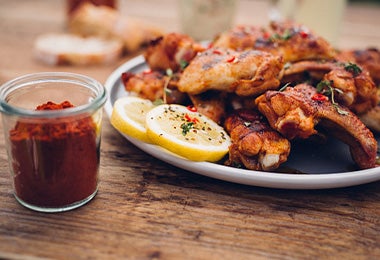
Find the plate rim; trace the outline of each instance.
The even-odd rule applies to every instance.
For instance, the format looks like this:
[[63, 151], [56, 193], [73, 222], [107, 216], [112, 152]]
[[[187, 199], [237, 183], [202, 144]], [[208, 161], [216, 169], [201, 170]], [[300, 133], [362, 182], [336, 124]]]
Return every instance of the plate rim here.
[[[355, 171], [334, 173], [306, 174], [293, 174], [270, 172], [259, 171], [235, 168], [219, 164], [207, 162], [196, 162], [174, 155], [165, 149], [153, 144], [145, 143], [117, 131], [126, 139], [141, 150], [150, 155], [158, 159], [176, 167], [195, 173], [216, 179], [246, 185], [270, 188], [289, 189], [324, 189], [348, 187], [378, 181], [380, 180], [380, 167]], [[105, 82], [105, 86], [107, 94], [107, 99], [104, 108], [109, 120], [111, 116], [113, 106], [111, 99], [111, 93], [120, 79], [121, 74], [136, 67], [145, 63], [145, 59], [143, 55], [139, 55], [122, 64], [112, 72]]]

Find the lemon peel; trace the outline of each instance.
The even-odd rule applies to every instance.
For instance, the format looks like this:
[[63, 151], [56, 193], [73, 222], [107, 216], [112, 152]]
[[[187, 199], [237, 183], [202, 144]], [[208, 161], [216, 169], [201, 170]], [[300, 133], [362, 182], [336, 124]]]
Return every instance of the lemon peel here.
[[118, 99], [115, 101], [110, 119], [111, 124], [120, 132], [134, 138], [144, 142], [150, 143], [150, 139], [147, 137], [145, 125], [145, 121], [146, 113], [154, 107], [154, 104], [149, 100], [133, 96], [127, 96]]

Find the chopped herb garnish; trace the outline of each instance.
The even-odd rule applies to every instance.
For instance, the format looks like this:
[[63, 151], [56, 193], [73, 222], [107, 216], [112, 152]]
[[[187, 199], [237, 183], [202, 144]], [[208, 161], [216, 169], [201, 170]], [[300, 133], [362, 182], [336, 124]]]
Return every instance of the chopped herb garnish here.
[[167, 95], [171, 93], [171, 91], [168, 87], [169, 84], [171, 79], [172, 79], [174, 75], [172, 70], [169, 67], [166, 71], [166, 75], [168, 76], [165, 82], [163, 93], [163, 103], [167, 104]]
[[290, 82], [287, 83], [279, 89], [280, 92], [284, 91], [289, 85], [290, 87]]
[[187, 123], [183, 123], [181, 124], [182, 134], [183, 136], [187, 136], [186, 135], [192, 128], [194, 124], [193, 122], [185, 122]]
[[290, 68], [292, 65], [292, 63], [291, 62], [287, 62], [284, 64], [284, 68], [285, 70]]
[[344, 64], [344, 69], [349, 72], [353, 74], [354, 77], [358, 76], [362, 71], [360, 67], [353, 63], [349, 62]]
[[347, 115], [349, 114], [347, 111], [343, 110], [335, 100], [335, 92], [337, 92], [341, 94], [343, 93], [342, 90], [338, 89], [333, 87], [333, 81], [321, 81], [316, 87], [318, 93], [320, 93], [327, 96], [330, 96], [331, 98], [332, 105], [333, 105], [339, 114], [343, 115]]
[[275, 34], [271, 35], [270, 39], [271, 41], [282, 40], [286, 41], [286, 40], [290, 39], [293, 35], [293, 33], [288, 29], [286, 29], [283, 33], [282, 35], [281, 35], [277, 33], [273, 33]]
[[185, 60], [180, 60], [179, 64], [182, 71], [183, 70], [189, 65], [189, 62]]
[[156, 106], [163, 104], [164, 104], [164, 103], [163, 99], [155, 99], [157, 100], [153, 101], [153, 104]]

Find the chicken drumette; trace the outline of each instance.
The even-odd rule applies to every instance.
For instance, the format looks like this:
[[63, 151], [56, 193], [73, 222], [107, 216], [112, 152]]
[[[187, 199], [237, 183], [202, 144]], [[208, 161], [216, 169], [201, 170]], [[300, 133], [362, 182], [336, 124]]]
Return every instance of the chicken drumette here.
[[337, 104], [332, 102], [329, 98], [317, 92], [315, 87], [305, 84], [301, 84], [294, 87], [288, 87], [282, 91], [268, 91], [255, 100], [260, 112], [264, 114], [272, 128], [276, 130], [289, 139], [300, 138], [304, 139], [318, 133], [319, 129], [338, 138], [349, 145], [352, 157], [358, 166], [362, 169], [375, 167], [376, 163], [377, 149], [377, 142], [372, 133], [360, 120], [356, 115], [346, 108]]
[[271, 128], [264, 117], [259, 112], [252, 110], [240, 109], [235, 111], [226, 118], [225, 124], [225, 128], [230, 135], [232, 144], [229, 149], [229, 158], [225, 165], [236, 166], [240, 165], [243, 167], [253, 170], [273, 170], [277, 168], [286, 161], [290, 152], [290, 142], [285, 138]]

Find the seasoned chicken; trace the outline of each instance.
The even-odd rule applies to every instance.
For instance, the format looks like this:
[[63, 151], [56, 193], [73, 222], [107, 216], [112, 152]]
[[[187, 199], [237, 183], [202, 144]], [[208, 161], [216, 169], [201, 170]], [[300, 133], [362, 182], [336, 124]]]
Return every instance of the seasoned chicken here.
[[364, 124], [370, 129], [375, 132], [380, 133], [380, 88], [378, 88], [377, 92], [378, 98], [378, 102], [377, 106], [368, 111], [367, 112], [360, 115], [359, 116], [359, 117]]
[[307, 138], [317, 133], [317, 126], [330, 135], [333, 135], [349, 145], [352, 157], [358, 166], [362, 169], [375, 167], [377, 152], [377, 143], [371, 131], [362, 123], [358, 117], [346, 108], [330, 101], [327, 97], [318, 93], [314, 87], [306, 84], [301, 84], [294, 87], [288, 87], [283, 91], [268, 91], [256, 99], [256, 103], [260, 112], [264, 114], [272, 127], [289, 139], [300, 138]]
[[282, 83], [289, 82], [293, 84], [299, 83], [307, 81], [315, 85], [321, 81], [330, 92], [334, 91], [336, 101], [348, 107], [352, 111], [357, 114], [363, 114], [375, 107], [377, 104], [378, 99], [377, 94], [377, 88], [368, 72], [355, 64], [350, 62], [345, 63], [341, 62], [331, 61], [327, 62], [323, 61], [302, 61], [291, 64], [288, 64], [284, 70], [282, 81]]
[[230, 48], [237, 50], [255, 49], [269, 52], [273, 54], [282, 56], [285, 63], [290, 62], [313, 59], [330, 60], [334, 58], [336, 53], [333, 47], [324, 39], [318, 36], [310, 30], [307, 27], [290, 22], [274, 22], [270, 24], [270, 28], [247, 26], [238, 26], [220, 35], [213, 43], [213, 47], [219, 47]]
[[136, 74], [128, 72], [121, 75], [121, 80], [126, 90], [135, 94], [140, 97], [154, 101], [161, 99], [168, 103], [184, 103], [188, 98], [186, 94], [178, 91], [177, 87], [178, 75], [171, 76], [155, 71], [147, 70]]
[[256, 111], [240, 109], [235, 111], [230, 115], [227, 118], [225, 122], [225, 128], [230, 135], [232, 143], [229, 149], [229, 158], [225, 165], [236, 166], [240, 165], [248, 169], [255, 170], [273, 170], [277, 168], [286, 161], [290, 152], [290, 142], [270, 127], [265, 118]]
[[202, 52], [205, 48], [199, 44], [195, 42], [192, 38], [186, 35], [175, 33], [169, 33], [152, 41], [145, 51], [144, 56], [146, 61], [148, 65], [152, 70], [165, 71], [170, 68], [174, 72], [180, 71], [187, 66], [190, 61], [198, 54], [196, 53]]
[[219, 124], [223, 121], [225, 115], [226, 103], [226, 94], [228, 94], [224, 92], [214, 91], [211, 90], [197, 95], [188, 95], [191, 101], [193, 106], [195, 107], [198, 112], [208, 117], [214, 121]]
[[240, 96], [254, 96], [263, 93], [269, 89], [276, 89], [279, 85], [280, 74], [283, 64], [281, 58], [265, 52], [250, 50], [239, 52], [224, 49], [210, 48], [196, 56], [185, 69], [182, 74], [178, 83], [178, 89], [183, 92], [193, 95], [199, 94], [209, 90], [216, 90], [228, 92], [234, 92]]
[[366, 48], [368, 49], [360, 50], [357, 49], [353, 50], [346, 50], [342, 51], [337, 55], [337, 59], [342, 61], [355, 63], [359, 65], [367, 70], [377, 86], [380, 86], [380, 51], [376, 48]]

